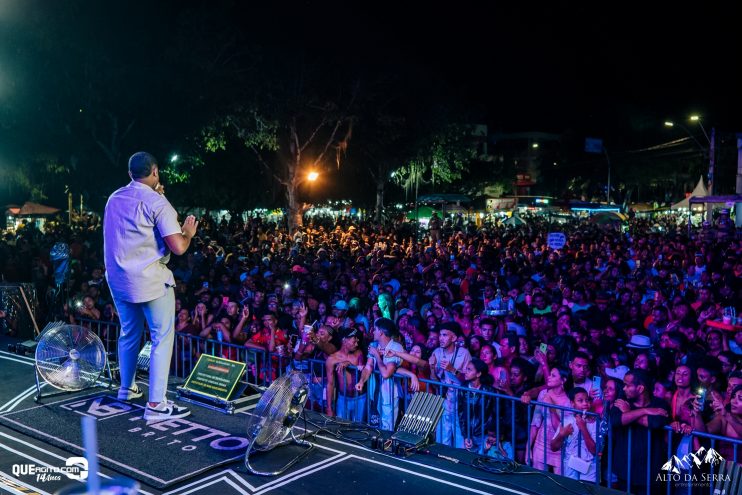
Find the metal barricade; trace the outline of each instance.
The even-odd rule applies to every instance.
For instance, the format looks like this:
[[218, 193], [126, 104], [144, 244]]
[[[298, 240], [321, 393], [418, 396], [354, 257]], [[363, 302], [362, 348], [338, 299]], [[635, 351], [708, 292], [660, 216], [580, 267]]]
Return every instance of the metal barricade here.
[[[325, 413], [329, 405], [335, 414], [343, 419], [367, 422], [374, 411], [376, 393], [381, 391], [382, 376], [375, 370], [361, 392], [355, 393], [351, 390], [359, 382], [363, 368], [349, 365], [344, 370], [350, 374], [352, 383], [342, 382], [336, 378], [333, 397], [327, 396], [327, 373], [324, 360], [305, 359], [297, 361], [291, 356], [176, 332], [171, 371], [176, 377], [185, 378], [190, 374], [199, 356], [204, 353], [247, 363], [243, 381], [256, 387], [265, 387], [290, 369], [296, 369], [307, 374], [310, 381], [310, 392], [307, 408]], [[526, 405], [517, 397], [419, 378], [419, 384], [429, 392], [455, 398], [454, 427], [460, 429], [461, 437], [472, 440], [472, 449], [486, 456], [491, 449], [509, 452], [520, 458], [522, 447], [528, 452], [537, 439], [533, 437], [539, 421], [533, 422], [538, 415], [543, 423], [548, 416], [557, 415], [559, 426], [563, 427], [570, 415], [584, 413], [575, 409], [533, 400]], [[688, 484], [686, 489], [678, 489], [675, 476], [666, 477], [664, 472], [652, 472], [656, 467], [649, 461], [661, 451], [666, 452], [668, 461], [673, 461], [673, 446], [675, 433], [669, 425], [659, 430], [646, 429], [646, 437], [640, 443], [646, 443], [646, 451], [640, 453], [633, 447], [640, 440], [632, 428], [626, 427], [626, 457], [615, 455], [615, 428], [624, 427], [610, 424], [610, 414], [585, 413], [585, 418], [595, 418], [596, 452], [592, 459], [596, 477], [588, 482], [616, 488], [615, 461], [629, 467], [620, 488], [628, 493], [633, 488], [646, 486], [646, 494], [654, 493], [658, 485], [666, 486], [666, 494], [713, 493], [718, 469], [714, 464], [706, 470], [695, 467], [697, 474], [708, 481], [708, 487]], [[739, 463], [742, 459], [742, 440], [696, 431], [692, 431], [690, 442], [699, 441], [705, 452], [722, 450], [728, 457], [724, 460]], [[396, 405], [391, 409], [396, 421], [402, 418], [414, 393], [409, 377], [396, 373], [386, 384]], [[102, 340], [107, 351], [115, 356], [120, 327], [117, 323], [77, 318], [78, 323], [94, 331]], [[547, 469], [551, 439], [546, 428], [542, 428], [544, 452], [529, 452], [524, 460], [533, 467], [535, 456], [542, 456], [538, 464]], [[635, 462], [642, 462], [646, 469], [640, 483], [633, 479], [631, 469]], [[559, 471], [565, 472], [565, 445], [559, 453]], [[582, 432], [577, 433], [577, 456], [582, 457]], [[601, 421], [609, 421], [605, 432], [601, 432]], [[458, 409], [461, 404], [467, 408], [461, 415]], [[471, 427], [476, 418], [479, 422], [479, 428]], [[143, 343], [149, 338], [146, 330], [143, 334]], [[341, 378], [346, 381], [348, 374], [342, 373]]]

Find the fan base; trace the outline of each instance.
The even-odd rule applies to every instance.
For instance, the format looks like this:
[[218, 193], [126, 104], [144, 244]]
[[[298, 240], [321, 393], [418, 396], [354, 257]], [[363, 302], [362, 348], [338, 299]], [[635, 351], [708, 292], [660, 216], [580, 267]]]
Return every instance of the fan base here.
[[315, 447], [313, 444], [301, 438], [295, 436], [292, 429], [291, 438], [273, 447], [291, 444], [300, 446], [304, 448], [303, 452], [296, 456], [288, 463], [274, 471], [259, 471], [250, 464], [250, 456], [253, 451], [253, 442], [250, 443], [247, 450], [244, 463], [247, 470], [251, 473], [260, 476], [277, 476], [283, 473], [288, 469], [306, 457]]

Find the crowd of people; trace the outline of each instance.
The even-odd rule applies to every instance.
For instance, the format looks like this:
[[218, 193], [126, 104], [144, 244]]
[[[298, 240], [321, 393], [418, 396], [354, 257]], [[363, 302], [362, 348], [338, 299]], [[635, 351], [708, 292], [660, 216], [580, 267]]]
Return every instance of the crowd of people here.
[[[673, 223], [633, 219], [621, 229], [577, 221], [556, 227], [538, 216], [515, 228], [434, 223], [432, 231], [416, 233], [409, 225], [355, 223], [349, 218], [319, 220], [293, 234], [258, 217], [215, 221], [205, 216], [188, 252], [169, 261], [176, 283], [176, 332], [281, 356], [276, 362], [313, 375], [311, 394], [326, 414], [370, 423], [391, 431], [403, 413], [404, 396], [420, 390], [445, 394], [444, 411], [437, 433], [438, 442], [495, 456], [503, 455], [558, 474], [593, 481], [606, 474], [608, 429], [612, 435], [613, 482], [645, 490], [647, 463], [629, 462], [629, 444], [635, 459], [644, 458], [650, 441], [652, 477], [667, 459], [668, 445], [679, 458], [709, 442], [693, 433], [710, 433], [733, 439], [742, 439], [742, 323], [736, 325], [736, 311], [741, 309], [742, 243], [734, 234], [722, 238], [691, 235]], [[35, 282], [40, 295], [53, 288], [52, 269], [46, 253], [60, 239], [71, 244], [72, 268], [66, 317], [116, 322], [117, 313], [107, 289], [99, 229], [74, 232], [29, 232], [0, 242], [4, 278]], [[718, 441], [715, 449], [726, 459], [741, 460], [731, 442]], [[566, 233], [566, 246], [550, 250], [547, 235], [555, 229]], [[269, 382], [277, 365], [253, 366], [249, 372]]]

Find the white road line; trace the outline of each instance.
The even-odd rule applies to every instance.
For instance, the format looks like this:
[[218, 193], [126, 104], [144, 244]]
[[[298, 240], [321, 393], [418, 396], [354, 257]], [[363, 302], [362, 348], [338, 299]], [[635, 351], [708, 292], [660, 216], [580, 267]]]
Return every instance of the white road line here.
[[0, 351], [0, 358], [12, 358], [16, 360], [18, 360], [22, 359], [27, 361], [31, 363], [32, 364], [35, 362], [35, 358], [30, 357], [23, 355], [12, 353], [5, 351]]
[[101, 395], [101, 391], [96, 391], [89, 394], [73, 397], [67, 397], [54, 402], [45, 403], [36, 405], [31, 407], [13, 412], [13, 414], [17, 414], [23, 412], [30, 411], [35, 409], [42, 408], [66, 402], [81, 401], [88, 398], [92, 397], [96, 397]]
[[[11, 436], [3, 432], [0, 432], [0, 436], [12, 441], [18, 443], [35, 450], [43, 453], [51, 457], [66, 461], [67, 457], [54, 453], [44, 448], [38, 446], [26, 441]], [[110, 479], [112, 477], [100, 471], [99, 475], [104, 478]], [[149, 495], [154, 495], [150, 492], [140, 490], [140, 492]], [[34, 459], [24, 452], [23, 456], [27, 458]], [[9, 446], [0, 442], [0, 447], [9, 447]]]
[[4, 356], [0, 356], [0, 359], [4, 359], [4, 360], [16, 362], [27, 365], [31, 366], [35, 366], [35, 361], [31, 360], [31, 361], [22, 360]]
[[251, 492], [247, 491], [246, 491], [239, 486], [233, 480], [226, 476], [225, 475], [224, 480], [224, 481], [231, 486], [239, 493], [243, 495], [250, 495]]
[[[5, 478], [36, 493], [43, 495], [51, 495], [50, 493], [43, 490], [37, 487], [28, 484], [22, 481], [17, 478], [0, 471], [0, 478]], [[0, 485], [0, 489], [8, 490], [12, 493], [16, 493], [20, 495], [28, 495], [27, 493], [19, 491], [11, 487], [5, 486]]]
[[59, 465], [55, 466], [39, 459], [33, 457], [25, 453], [16, 450], [4, 444], [0, 443], [0, 448], [16, 454], [20, 456], [33, 461], [36, 463], [49, 467], [55, 467], [59, 468]]
[[296, 480], [314, 473], [325, 469], [333, 465], [346, 460], [351, 456], [346, 457], [342, 457], [332, 462], [327, 463], [316, 469], [309, 470], [302, 474], [289, 479], [265, 489], [262, 489], [254, 493], [254, 495], [260, 495], [268, 492], [276, 488], [283, 486]]
[[221, 477], [213, 480], [205, 484], [199, 484], [194, 488], [185, 492], [184, 492], [179, 495], [187, 495], [198, 491], [202, 489], [215, 484], [219, 482], [223, 481], [231, 486], [240, 493], [244, 495], [249, 495], [249, 491], [248, 493], [236, 485], [233, 481], [229, 480], [225, 475]]
[[246, 487], [252, 492], [260, 488], [256, 487], [251, 484], [238, 473], [231, 469], [228, 469], [225, 471], [232, 475], [235, 480], [240, 483]]
[[2, 406], [0, 408], [0, 412], [3, 412], [5, 409], [10, 407], [16, 401], [24, 399], [30, 393], [34, 392], [37, 386], [34, 384], [16, 396], [9, 400]]
[[[399, 471], [408, 473], [412, 475], [424, 478], [461, 489], [464, 490], [483, 495], [491, 495], [491, 491], [483, 491], [467, 486], [459, 484], [429, 475], [423, 474], [419, 472], [403, 468], [392, 464], [361, 457], [352, 454], [348, 457], [358, 459], [367, 462], [375, 464]], [[491, 485], [503, 490], [520, 495], [529, 495], [528, 493], [496, 485]]]
[[[195, 485], [199, 486], [203, 486], [203, 482], [217, 478], [221, 479], [221, 478], [226, 476], [232, 470], [228, 469], [223, 470], [218, 472], [189, 483], [172, 490], [163, 493], [162, 495], [172, 495], [177, 493], [180, 495], [184, 495], [179, 491], [189, 488]], [[248, 487], [252, 490], [254, 490], [254, 487], [248, 483]]]
[[[59, 443], [72, 447], [79, 450], [82, 450], [82, 446], [80, 446], [36, 429], [15, 421], [6, 417], [5, 420], [14, 423], [20, 427], [33, 432], [40, 436], [52, 439]], [[167, 484], [171, 482], [157, 477], [145, 472], [139, 470], [133, 467], [105, 456], [99, 454], [98, 457], [111, 463], [129, 470], [149, 479], [157, 481], [164, 484]]]
[[257, 487], [257, 490], [263, 492], [275, 486], [280, 486], [286, 484], [282, 482], [288, 482], [301, 477], [306, 474], [310, 474], [321, 470], [328, 466], [333, 464], [338, 461], [347, 456], [348, 454], [344, 452], [340, 452], [339, 454], [320, 462], [305, 467], [299, 470], [290, 472], [288, 475], [278, 479]]
[[[527, 495], [526, 493], [515, 490], [511, 488], [486, 481], [477, 479], [447, 470], [401, 458], [396, 458], [396, 460], [422, 468], [443, 473], [447, 475], [465, 479], [475, 483], [493, 487], [521, 495]], [[321, 438], [332, 442], [371, 452], [376, 452], [369, 448], [350, 443], [327, 436], [321, 436]]]

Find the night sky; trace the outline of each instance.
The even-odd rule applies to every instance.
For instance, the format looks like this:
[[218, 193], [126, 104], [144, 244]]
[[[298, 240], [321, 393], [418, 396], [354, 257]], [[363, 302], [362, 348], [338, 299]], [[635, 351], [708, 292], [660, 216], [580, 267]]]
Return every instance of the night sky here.
[[253, 2], [221, 1], [199, 2], [144, 2], [0, 0], [0, 169], [42, 150], [64, 156], [75, 153], [75, 130], [98, 100], [113, 99], [121, 106], [122, 123], [136, 120], [135, 132], [122, 145], [121, 154], [147, 147], [159, 154], [176, 147], [192, 129], [188, 122], [198, 98], [228, 91], [202, 72], [193, 71], [193, 59], [210, 57], [198, 52], [206, 43], [225, 35], [232, 42], [261, 46], [274, 65], [287, 72], [297, 60], [369, 79], [386, 73], [409, 88], [425, 88], [436, 100], [464, 108], [471, 122], [487, 124], [493, 133], [537, 131], [601, 137], [610, 149], [628, 151], [683, 137], [682, 131], [662, 128], [666, 118], [682, 122], [692, 113], [701, 114], [705, 126], [731, 135], [742, 128], [740, 49], [742, 45], [733, 4], [681, 6], [677, 3], [650, 7], [640, 4], [565, 6], [510, 2], [411, 3], [407, 2]]

